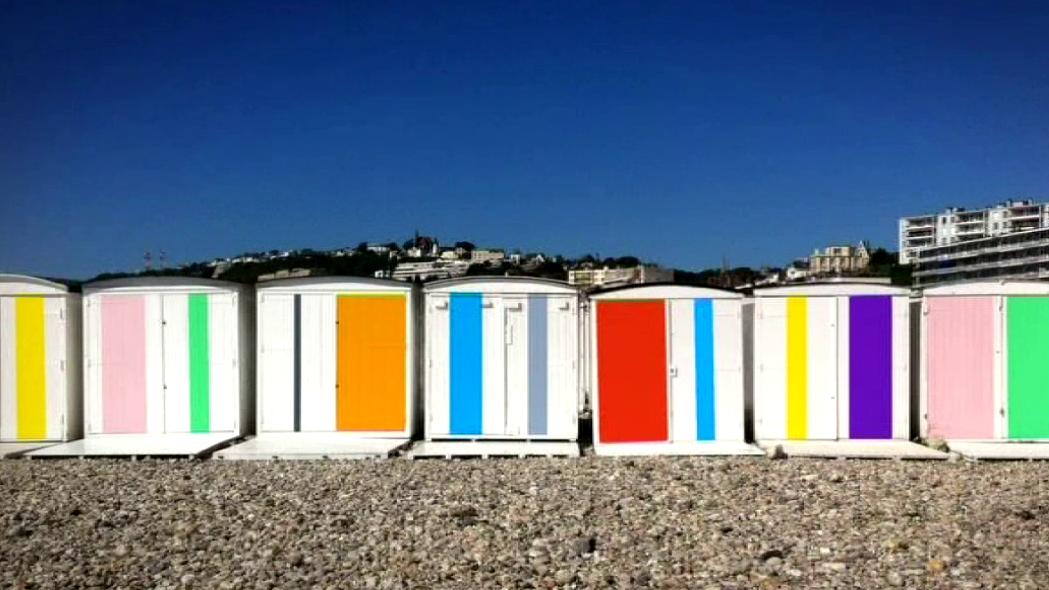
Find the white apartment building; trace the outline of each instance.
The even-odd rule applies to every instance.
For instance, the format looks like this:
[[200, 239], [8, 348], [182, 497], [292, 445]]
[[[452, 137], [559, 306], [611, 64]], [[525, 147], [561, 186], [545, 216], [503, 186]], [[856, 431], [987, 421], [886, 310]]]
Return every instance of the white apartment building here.
[[607, 288], [632, 284], [667, 282], [673, 281], [673, 270], [651, 265], [640, 265], [635, 267], [621, 268], [581, 268], [568, 271], [568, 283], [584, 289]]
[[474, 264], [482, 264], [502, 262], [506, 257], [505, 253], [501, 250], [475, 249], [470, 252], [470, 262]]
[[422, 281], [452, 278], [465, 275], [469, 267], [469, 263], [462, 261], [452, 261], [434, 260], [436, 261], [412, 262], [406, 262], [398, 263], [392, 274], [392, 279], [404, 281]]
[[1031, 199], [1007, 201], [993, 207], [975, 210], [967, 210], [963, 208], [949, 208], [941, 213], [901, 218], [899, 222], [899, 263], [910, 264], [916, 260], [918, 251], [924, 248], [946, 246], [963, 242], [1049, 227], [1049, 203], [1036, 203]]

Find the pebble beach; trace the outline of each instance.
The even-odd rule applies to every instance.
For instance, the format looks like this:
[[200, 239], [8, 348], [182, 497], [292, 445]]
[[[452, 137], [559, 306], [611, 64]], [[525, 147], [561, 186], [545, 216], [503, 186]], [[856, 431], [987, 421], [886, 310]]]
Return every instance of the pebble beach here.
[[1049, 588], [1049, 464], [1032, 462], [933, 462], [676, 458], [586, 459], [268, 462], [71, 460], [67, 461], [11, 460], [0, 462], [0, 588], [604, 588]]

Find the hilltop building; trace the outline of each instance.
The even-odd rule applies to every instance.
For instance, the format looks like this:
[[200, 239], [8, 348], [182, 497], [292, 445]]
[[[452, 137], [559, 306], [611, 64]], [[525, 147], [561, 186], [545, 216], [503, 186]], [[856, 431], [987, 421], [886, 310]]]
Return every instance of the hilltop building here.
[[857, 246], [841, 245], [829, 246], [822, 250], [816, 249], [809, 258], [806, 276], [814, 278], [855, 274], [861, 273], [869, 267], [870, 261], [870, 250], [866, 243], [861, 241]]
[[672, 282], [674, 277], [673, 270], [664, 268], [654, 265], [639, 265], [634, 267], [620, 268], [611, 268], [606, 266], [601, 268], [586, 267], [568, 270], [568, 280], [569, 284], [585, 289], [607, 288], [633, 284]]

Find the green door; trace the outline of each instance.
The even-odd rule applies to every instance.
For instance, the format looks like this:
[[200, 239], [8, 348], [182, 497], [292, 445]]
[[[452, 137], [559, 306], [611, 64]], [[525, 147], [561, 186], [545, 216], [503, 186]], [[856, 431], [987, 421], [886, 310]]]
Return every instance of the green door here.
[[1049, 297], [1010, 297], [1007, 302], [1008, 356], [1008, 437], [1014, 439], [1026, 439], [1049, 438]]

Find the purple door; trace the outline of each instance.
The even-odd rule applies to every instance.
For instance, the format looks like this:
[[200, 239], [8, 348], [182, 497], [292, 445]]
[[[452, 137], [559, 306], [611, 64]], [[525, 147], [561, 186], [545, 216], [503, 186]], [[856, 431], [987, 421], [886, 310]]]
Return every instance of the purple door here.
[[892, 439], [892, 396], [893, 390], [892, 367], [892, 296], [852, 296], [849, 301], [849, 329], [850, 333], [849, 364], [849, 437], [855, 439]]

